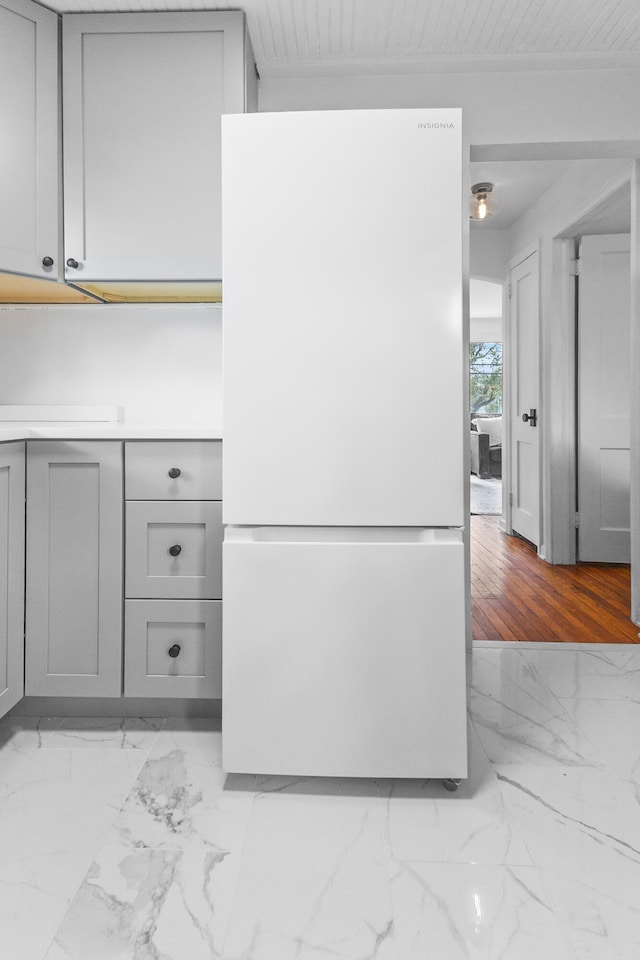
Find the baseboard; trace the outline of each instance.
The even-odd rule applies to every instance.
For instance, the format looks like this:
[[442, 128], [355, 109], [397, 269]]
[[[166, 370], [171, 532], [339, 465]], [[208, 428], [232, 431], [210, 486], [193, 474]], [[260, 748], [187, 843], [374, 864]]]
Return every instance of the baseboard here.
[[55, 697], [24, 697], [12, 710], [9, 715], [15, 717], [24, 716], [77, 717], [221, 717], [222, 700], [212, 699], [144, 698]]

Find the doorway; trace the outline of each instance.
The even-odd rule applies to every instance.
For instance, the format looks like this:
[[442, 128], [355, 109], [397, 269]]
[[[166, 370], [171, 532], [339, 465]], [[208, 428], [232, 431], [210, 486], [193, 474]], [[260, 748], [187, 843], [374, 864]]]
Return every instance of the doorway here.
[[502, 439], [503, 403], [503, 284], [472, 277], [470, 284], [469, 406], [470, 416], [470, 507], [472, 515], [501, 516], [503, 511], [502, 498]]
[[639, 643], [638, 628], [629, 618], [630, 570], [628, 565], [601, 564], [551, 565], [539, 557], [534, 546], [522, 538], [504, 535], [495, 516], [471, 516], [471, 564], [472, 634], [475, 641], [490, 641], [607, 643]]
[[[630, 572], [628, 567], [561, 566], [547, 562], [540, 557], [554, 559], [552, 538], [540, 523], [541, 535], [536, 541], [535, 529], [526, 539], [503, 537], [503, 531], [517, 532], [527, 536], [527, 529], [507, 502], [502, 520], [474, 516], [471, 521], [472, 539], [472, 590], [474, 605], [474, 639], [485, 639], [638, 642], [638, 628], [630, 620]], [[540, 471], [540, 482], [533, 485], [539, 489], [553, 483], [554, 471], [565, 470], [564, 483], [574, 496], [563, 505], [565, 522], [573, 524], [573, 558], [561, 557], [561, 563], [575, 564], [577, 553], [578, 519], [575, 495], [577, 484], [577, 430], [574, 423], [573, 474], [566, 472], [568, 458], [549, 469], [549, 462]], [[518, 432], [524, 429], [511, 416], [504, 432], [511, 435], [504, 457], [507, 477], [507, 494], [519, 493], [518, 468], [525, 479], [531, 481], [534, 470], [523, 470], [524, 456], [517, 460]], [[571, 305], [571, 285], [578, 281], [569, 278], [570, 262], [576, 256], [565, 253], [563, 267], [567, 268], [561, 279], [563, 306]], [[542, 342], [537, 356], [548, 365], [541, 373], [541, 381], [557, 359], [550, 352], [550, 345]], [[567, 386], [567, 404], [577, 417], [579, 399], [570, 382]], [[515, 391], [517, 380], [509, 366], [505, 403], [509, 403], [509, 388]], [[550, 285], [559, 286], [555, 275], [552, 284], [548, 277], [540, 283], [541, 294], [548, 297]], [[513, 346], [507, 329], [505, 339], [506, 362], [513, 358]], [[611, 458], [617, 465], [618, 486], [624, 453], [615, 453]], [[505, 263], [515, 266], [507, 240]], [[547, 432], [558, 431], [558, 424], [546, 419]], [[489, 174], [472, 174], [473, 179], [490, 179]], [[524, 409], [529, 416], [522, 423], [534, 433], [528, 421], [532, 411]], [[555, 238], [568, 238], [568, 233], [557, 230]], [[627, 178], [627, 218], [630, 207]], [[540, 403], [531, 408], [538, 414]], [[565, 342], [561, 347], [566, 351], [570, 346]], [[547, 256], [546, 268], [549, 275], [550, 267]], [[536, 349], [530, 343], [526, 350]], [[553, 506], [558, 514], [558, 501]]]

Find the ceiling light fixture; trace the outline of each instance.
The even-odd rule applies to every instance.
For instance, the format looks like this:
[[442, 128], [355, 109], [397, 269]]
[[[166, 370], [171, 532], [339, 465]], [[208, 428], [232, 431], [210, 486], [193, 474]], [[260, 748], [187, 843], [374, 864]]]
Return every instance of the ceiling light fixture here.
[[494, 184], [489, 182], [480, 182], [475, 184], [471, 187], [470, 210], [470, 219], [477, 221], [484, 221], [495, 215], [495, 203], [494, 199], [491, 195], [494, 188]]

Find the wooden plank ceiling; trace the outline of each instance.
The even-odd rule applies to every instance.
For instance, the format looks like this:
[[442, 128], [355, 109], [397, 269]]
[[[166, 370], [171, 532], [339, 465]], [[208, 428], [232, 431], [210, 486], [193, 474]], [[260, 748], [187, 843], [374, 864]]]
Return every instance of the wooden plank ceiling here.
[[636, 0], [505, 0], [243, 0], [234, 3], [211, 0], [48, 0], [47, 4], [60, 12], [77, 12], [198, 9], [244, 9], [261, 78], [380, 73], [419, 73], [442, 69], [530, 68], [556, 66], [589, 67], [630, 65], [640, 58], [640, 3]]

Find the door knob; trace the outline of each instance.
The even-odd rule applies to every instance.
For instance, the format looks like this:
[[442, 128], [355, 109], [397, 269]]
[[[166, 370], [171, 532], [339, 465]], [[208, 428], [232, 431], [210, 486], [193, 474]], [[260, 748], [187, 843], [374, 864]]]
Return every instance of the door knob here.
[[537, 424], [537, 410], [534, 408], [530, 408], [529, 414], [525, 413], [522, 416], [522, 421], [526, 423], [528, 422], [531, 427], [535, 427]]
[[77, 260], [73, 258], [68, 258], [66, 262], [66, 265], [71, 268], [76, 269], [77, 269], [79, 265]]
[[42, 265], [45, 267], [50, 267], [54, 265], [54, 261], [52, 257], [48, 256], [44, 256], [42, 260]]

